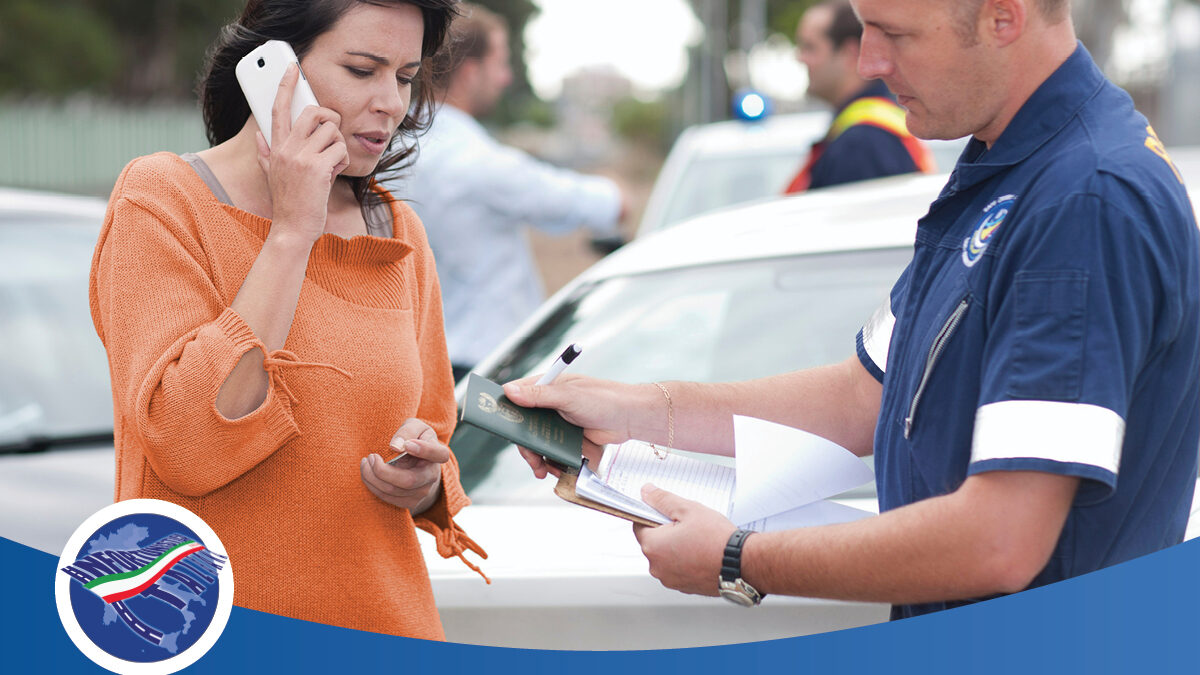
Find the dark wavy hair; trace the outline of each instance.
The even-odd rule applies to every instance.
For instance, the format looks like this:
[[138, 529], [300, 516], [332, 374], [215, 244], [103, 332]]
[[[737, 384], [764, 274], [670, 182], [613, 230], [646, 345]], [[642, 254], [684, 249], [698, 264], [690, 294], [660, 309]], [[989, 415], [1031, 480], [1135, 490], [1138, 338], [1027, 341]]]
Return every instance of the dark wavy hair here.
[[406, 143], [403, 139], [413, 140], [428, 126], [434, 101], [429, 62], [445, 41], [450, 23], [458, 13], [456, 0], [248, 0], [240, 19], [225, 26], [207, 52], [205, 70], [197, 88], [209, 143], [216, 145], [232, 138], [243, 128], [251, 112], [236, 78], [235, 67], [241, 58], [268, 39], [287, 40], [301, 59], [307, 54], [316, 38], [330, 29], [347, 12], [360, 3], [382, 6], [411, 4], [421, 9], [424, 25], [422, 51], [422, 66], [419, 70], [409, 111], [394, 135], [388, 151], [369, 175], [361, 177], [348, 177], [360, 204], [373, 197], [369, 187], [377, 174], [391, 170], [400, 170], [410, 165], [416, 151], [415, 143]]

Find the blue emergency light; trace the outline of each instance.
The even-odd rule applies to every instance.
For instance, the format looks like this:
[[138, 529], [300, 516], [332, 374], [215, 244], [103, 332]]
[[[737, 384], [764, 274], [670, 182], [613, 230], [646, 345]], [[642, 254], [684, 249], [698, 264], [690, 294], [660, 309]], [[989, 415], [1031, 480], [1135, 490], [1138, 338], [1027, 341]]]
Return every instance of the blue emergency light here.
[[733, 114], [735, 118], [747, 121], [758, 121], [768, 116], [770, 112], [770, 101], [762, 94], [752, 90], [746, 90], [737, 93], [733, 98]]

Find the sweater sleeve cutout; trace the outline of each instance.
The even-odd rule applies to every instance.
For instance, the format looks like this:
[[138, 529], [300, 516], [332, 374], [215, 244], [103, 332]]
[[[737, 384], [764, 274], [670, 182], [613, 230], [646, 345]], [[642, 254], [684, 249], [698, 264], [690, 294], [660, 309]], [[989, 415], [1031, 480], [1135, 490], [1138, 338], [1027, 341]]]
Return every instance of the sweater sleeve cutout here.
[[187, 496], [201, 496], [229, 483], [257, 464], [300, 433], [292, 413], [292, 402], [277, 372], [270, 374], [266, 399], [258, 409], [239, 419], [229, 421], [214, 406], [217, 393], [226, 376], [245, 352], [254, 349], [265, 350], [264, 346], [236, 312], [227, 307], [216, 319], [182, 334], [157, 360], [141, 379], [134, 402], [133, 417], [151, 468], [172, 489]]

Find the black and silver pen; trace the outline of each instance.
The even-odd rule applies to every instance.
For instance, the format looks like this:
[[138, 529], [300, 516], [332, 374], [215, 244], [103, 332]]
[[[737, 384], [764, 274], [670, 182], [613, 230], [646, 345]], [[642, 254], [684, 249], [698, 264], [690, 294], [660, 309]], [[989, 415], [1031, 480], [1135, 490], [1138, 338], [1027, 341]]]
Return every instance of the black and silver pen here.
[[539, 386], [552, 383], [581, 353], [581, 349], [577, 343], [571, 343], [562, 353], [551, 366], [547, 372], [535, 383]]

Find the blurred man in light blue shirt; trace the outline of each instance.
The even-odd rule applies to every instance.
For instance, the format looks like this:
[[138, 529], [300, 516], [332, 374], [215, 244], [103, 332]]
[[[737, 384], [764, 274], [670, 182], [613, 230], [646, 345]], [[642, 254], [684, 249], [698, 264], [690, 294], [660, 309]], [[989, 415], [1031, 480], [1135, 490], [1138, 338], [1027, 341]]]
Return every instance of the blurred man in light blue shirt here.
[[538, 308], [545, 293], [523, 229], [527, 225], [552, 234], [564, 234], [582, 226], [601, 236], [614, 236], [623, 207], [622, 193], [612, 180], [557, 168], [496, 141], [476, 119], [489, 114], [513, 78], [509, 63], [508, 29], [502, 18], [485, 9], [465, 4], [451, 28], [448, 48], [435, 59], [434, 84], [442, 104], [421, 144], [420, 155], [409, 176], [388, 185], [395, 195], [409, 201], [423, 222], [435, 257], [442, 291], [448, 347], [457, 380]]

